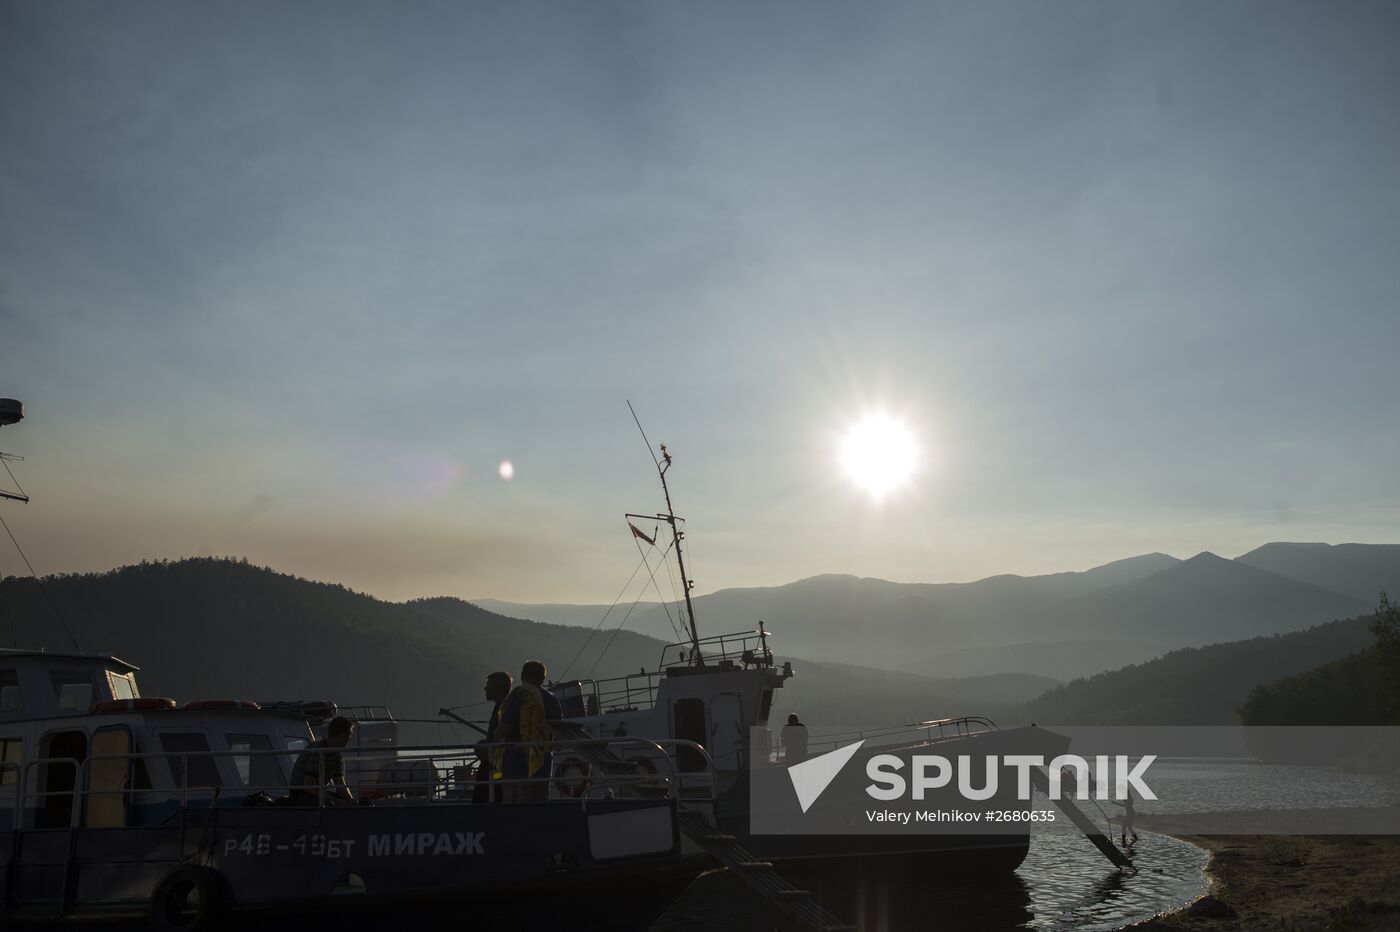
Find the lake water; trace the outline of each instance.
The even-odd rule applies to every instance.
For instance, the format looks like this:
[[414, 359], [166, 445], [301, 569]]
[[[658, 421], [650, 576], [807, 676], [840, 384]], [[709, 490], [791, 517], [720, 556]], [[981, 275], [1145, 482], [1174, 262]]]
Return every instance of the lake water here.
[[[860, 919], [863, 932], [920, 932], [925, 929], [1010, 930], [1108, 930], [1185, 904], [1204, 891], [1205, 851], [1168, 837], [1144, 833], [1132, 848], [1136, 871], [1121, 871], [1114, 867], [1082, 836], [1050, 833], [1033, 836], [1029, 855], [1013, 877], [990, 883], [940, 883], [937, 877], [918, 885], [891, 885], [883, 891], [847, 891], [838, 898], [846, 909], [831, 904], [844, 920]], [[652, 927], [650, 932], [768, 932], [779, 928], [770, 909], [728, 872], [703, 876]]]
[[[882, 891], [843, 891], [841, 918], [859, 921], [864, 932], [920, 932], [925, 929], [1032, 930], [1059, 932], [1113, 929], [1183, 905], [1204, 892], [1206, 852], [1172, 838], [1143, 831], [1131, 849], [1135, 870], [1119, 871], [1081, 835], [1058, 828], [1033, 835], [1029, 855], [1013, 877], [987, 884], [947, 883], [934, 878], [916, 886], [891, 885]], [[1151, 784], [1161, 799], [1137, 803], [1139, 815], [1281, 808], [1306, 809], [1400, 805], [1400, 778], [1340, 773], [1327, 768], [1225, 761], [1163, 760], [1153, 766]], [[699, 879], [652, 928], [651, 932], [766, 932], [778, 928], [770, 909], [728, 873], [715, 873]], [[1097, 825], [1104, 826], [1106, 811], [1116, 816], [1122, 811], [1108, 803], [1083, 802], [1080, 807]]]

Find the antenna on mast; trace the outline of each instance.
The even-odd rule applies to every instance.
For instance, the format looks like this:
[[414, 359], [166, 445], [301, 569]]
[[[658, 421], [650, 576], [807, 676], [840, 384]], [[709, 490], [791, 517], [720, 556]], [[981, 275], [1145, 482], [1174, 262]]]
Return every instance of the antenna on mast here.
[[653, 515], [643, 515], [627, 514], [626, 517], [646, 518], [653, 517], [666, 522], [671, 528], [684, 597], [688, 627], [692, 648], [690, 660], [695, 667], [703, 666], [703, 659], [698, 637], [691, 593], [694, 582], [687, 577], [684, 563], [681, 543], [685, 534], [678, 526], [684, 519], [677, 516], [674, 512], [665, 476], [672, 463], [672, 457], [665, 443], [659, 445], [661, 459], [657, 458], [636, 413], [629, 400], [627, 404], [657, 468], [666, 504], [666, 512]]

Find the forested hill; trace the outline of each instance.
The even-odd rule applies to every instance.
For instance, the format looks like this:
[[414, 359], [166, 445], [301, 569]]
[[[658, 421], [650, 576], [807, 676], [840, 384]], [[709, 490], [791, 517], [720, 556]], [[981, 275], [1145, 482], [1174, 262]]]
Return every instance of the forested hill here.
[[[315, 582], [226, 559], [194, 559], [124, 567], [107, 573], [47, 578], [48, 594], [86, 652], [112, 653], [142, 668], [138, 678], [143, 694], [178, 698], [327, 698], [342, 704], [388, 704], [401, 717], [433, 718], [439, 707], [480, 700], [484, 675], [497, 668], [517, 672], [524, 659], [539, 658], [559, 674], [590, 634], [584, 629], [505, 618], [457, 600], [399, 604], [383, 602], [337, 585]], [[33, 579], [9, 578], [0, 593], [0, 644], [63, 651], [73, 647]], [[608, 653], [608, 670], [625, 671], [658, 662], [662, 642], [623, 630]], [[591, 665], [601, 641], [601, 634], [582, 661]]]
[[[112, 653], [141, 667], [139, 682], [144, 695], [176, 698], [329, 699], [342, 705], [385, 704], [402, 718], [436, 719], [439, 707], [479, 701], [485, 674], [500, 668], [515, 673], [526, 658], [542, 659], [557, 679], [615, 676], [657, 666], [664, 642], [624, 630], [614, 633], [614, 620], [584, 647], [591, 629], [508, 618], [451, 597], [390, 604], [336, 585], [306, 580], [227, 559], [195, 559], [144, 564], [101, 573], [47, 578], [48, 593], [86, 652]], [[1003, 715], [1011, 704], [1036, 696], [1057, 681], [1016, 674], [946, 680], [793, 659], [799, 672], [775, 698], [774, 719], [795, 708], [824, 730], [964, 714]], [[0, 587], [0, 644], [67, 652], [72, 647], [35, 581], [10, 577]], [[466, 711], [469, 718], [485, 713], [480, 706]]]
[[1365, 649], [1374, 640], [1368, 628], [1369, 618], [1355, 618], [1319, 625], [1297, 632], [1173, 651], [1151, 661], [1073, 681], [1048, 692], [1021, 708], [1017, 715], [1042, 724], [1238, 724], [1238, 711], [1255, 687], [1302, 672]]

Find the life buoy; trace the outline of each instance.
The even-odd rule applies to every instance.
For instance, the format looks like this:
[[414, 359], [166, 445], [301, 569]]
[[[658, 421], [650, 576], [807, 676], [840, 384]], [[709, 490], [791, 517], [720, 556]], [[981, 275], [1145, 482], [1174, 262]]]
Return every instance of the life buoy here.
[[566, 758], [555, 767], [556, 783], [563, 795], [574, 798], [579, 798], [585, 795], [591, 786], [591, 763], [577, 756]]
[[210, 699], [206, 700], [197, 700], [186, 703], [182, 709], [189, 711], [228, 710], [235, 709], [256, 711], [262, 709], [258, 703], [250, 700], [224, 699]]
[[222, 912], [225, 898], [224, 887], [218, 874], [211, 869], [190, 865], [184, 865], [174, 869], [162, 879], [153, 892], [150, 907], [151, 926], [163, 932], [192, 932], [213, 927]]
[[639, 757], [633, 761], [639, 773], [646, 776], [656, 776], [658, 772], [655, 764], [650, 757]]
[[175, 709], [177, 704], [172, 698], [138, 698], [136, 699], [117, 699], [101, 701], [90, 705], [88, 714], [98, 714], [122, 712], [137, 712], [171, 710]]

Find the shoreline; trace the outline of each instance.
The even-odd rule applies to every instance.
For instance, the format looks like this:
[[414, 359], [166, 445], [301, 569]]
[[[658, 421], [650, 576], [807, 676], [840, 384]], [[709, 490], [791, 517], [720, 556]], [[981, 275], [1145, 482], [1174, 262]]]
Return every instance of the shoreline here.
[[1205, 869], [1206, 893], [1184, 907], [1123, 927], [1122, 932], [1227, 932], [1274, 929], [1301, 930], [1352, 930], [1368, 932], [1400, 928], [1400, 835], [1206, 835], [1172, 834], [1173, 838], [1204, 849], [1209, 855]]

